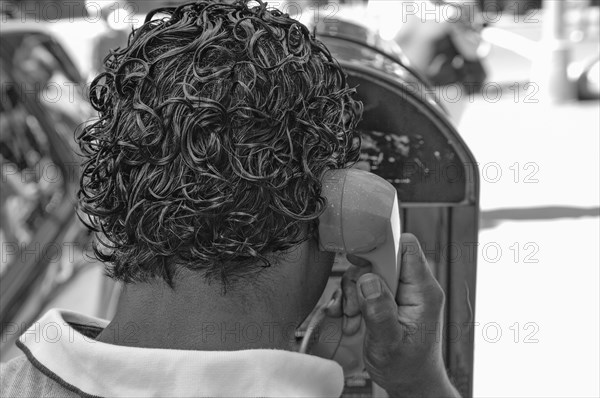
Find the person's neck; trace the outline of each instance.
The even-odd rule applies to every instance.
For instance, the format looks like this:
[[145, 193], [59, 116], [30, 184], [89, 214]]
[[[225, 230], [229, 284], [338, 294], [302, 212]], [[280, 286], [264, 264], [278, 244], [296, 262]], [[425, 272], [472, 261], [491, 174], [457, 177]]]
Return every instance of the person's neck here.
[[288, 291], [284, 297], [276, 297], [275, 292], [247, 285], [223, 294], [222, 285], [218, 283], [207, 284], [200, 278], [190, 274], [178, 277], [173, 290], [165, 282], [139, 283], [126, 286], [123, 290], [115, 317], [96, 339], [101, 342], [112, 344], [137, 347], [191, 350], [222, 351], [249, 349], [272, 349], [295, 350], [294, 334], [296, 327], [303, 321], [300, 309], [289, 306], [293, 298]]

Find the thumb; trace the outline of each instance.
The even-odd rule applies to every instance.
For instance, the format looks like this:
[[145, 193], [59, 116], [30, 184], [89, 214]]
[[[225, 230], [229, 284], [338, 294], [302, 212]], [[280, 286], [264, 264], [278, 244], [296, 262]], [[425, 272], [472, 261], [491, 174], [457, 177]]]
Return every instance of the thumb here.
[[382, 347], [388, 347], [393, 343], [399, 341], [401, 335], [401, 331], [398, 319], [398, 308], [392, 293], [384, 282], [378, 275], [372, 273], [368, 273], [363, 275], [358, 279], [357, 284], [360, 308], [365, 321], [367, 345], [374, 344]]

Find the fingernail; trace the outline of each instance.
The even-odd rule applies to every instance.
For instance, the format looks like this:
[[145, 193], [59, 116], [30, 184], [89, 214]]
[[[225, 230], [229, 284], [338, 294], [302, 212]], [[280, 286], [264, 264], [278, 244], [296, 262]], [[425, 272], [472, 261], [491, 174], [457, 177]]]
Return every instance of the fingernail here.
[[368, 277], [370, 278], [365, 278], [359, 281], [360, 285], [361, 292], [366, 299], [371, 299], [379, 297], [381, 294], [381, 286], [379, 280], [375, 277]]

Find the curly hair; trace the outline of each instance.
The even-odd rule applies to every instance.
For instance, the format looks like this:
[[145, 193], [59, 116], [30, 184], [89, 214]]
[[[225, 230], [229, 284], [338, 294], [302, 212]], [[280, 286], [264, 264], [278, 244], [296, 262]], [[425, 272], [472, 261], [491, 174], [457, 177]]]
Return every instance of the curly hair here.
[[104, 60], [104, 71], [92, 81], [89, 99], [100, 117], [82, 130], [77, 139], [84, 159], [78, 195], [80, 210], [88, 216], [88, 227], [98, 233], [95, 256], [106, 264], [108, 276], [129, 283], [161, 278], [170, 284], [177, 267], [202, 271], [207, 279], [226, 281], [272, 265], [268, 254], [287, 250], [313, 236], [326, 200], [320, 196], [322, 174], [329, 169], [346, 167], [357, 160], [361, 141], [355, 130], [363, 105], [352, 98], [354, 90], [348, 87], [345, 74], [323, 44], [302, 24], [259, 0], [253, 8], [244, 0], [231, 3], [200, 1], [151, 11], [141, 27], [131, 33], [126, 48], [114, 50]]

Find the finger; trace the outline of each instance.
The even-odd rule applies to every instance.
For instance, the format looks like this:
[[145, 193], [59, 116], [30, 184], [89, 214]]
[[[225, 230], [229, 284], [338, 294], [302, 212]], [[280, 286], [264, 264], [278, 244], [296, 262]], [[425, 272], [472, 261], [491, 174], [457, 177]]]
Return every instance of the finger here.
[[357, 255], [348, 254], [346, 257], [349, 262], [354, 265], [358, 267], [365, 268], [369, 268], [372, 264], [367, 260], [363, 258], [356, 256]]
[[401, 236], [402, 258], [402, 265], [400, 275], [401, 282], [407, 284], [422, 284], [436, 279], [435, 278], [432, 273], [417, 238], [412, 233], [403, 233]]
[[360, 276], [368, 271], [368, 269], [354, 266], [350, 266], [344, 274], [342, 278], [342, 284], [343, 300], [342, 307], [344, 316], [349, 317], [353, 317], [360, 314], [360, 310], [357, 291], [356, 282]]
[[435, 290], [436, 291], [441, 289], [428, 264], [418, 240], [413, 234], [407, 233], [401, 234], [402, 255], [400, 277], [400, 286], [398, 290], [396, 298], [400, 306], [407, 305], [418, 305], [423, 302], [424, 296]]
[[390, 347], [399, 340], [401, 335], [400, 326], [398, 320], [398, 309], [393, 296], [390, 290], [380, 277], [372, 273], [368, 273], [361, 276], [358, 281], [358, 293], [362, 315], [365, 322], [369, 344], [375, 344], [375, 347]]
[[344, 316], [342, 327], [342, 331], [344, 335], [352, 336], [358, 332], [360, 328], [362, 320], [362, 315], [361, 317], [360, 312], [358, 315], [351, 317]]
[[435, 312], [443, 300], [444, 291], [431, 271], [418, 240], [413, 234], [405, 233], [401, 235], [402, 249], [402, 265], [400, 268], [400, 283], [396, 297], [397, 302], [400, 307], [400, 314], [412, 314], [419, 313], [426, 309], [430, 309]]

